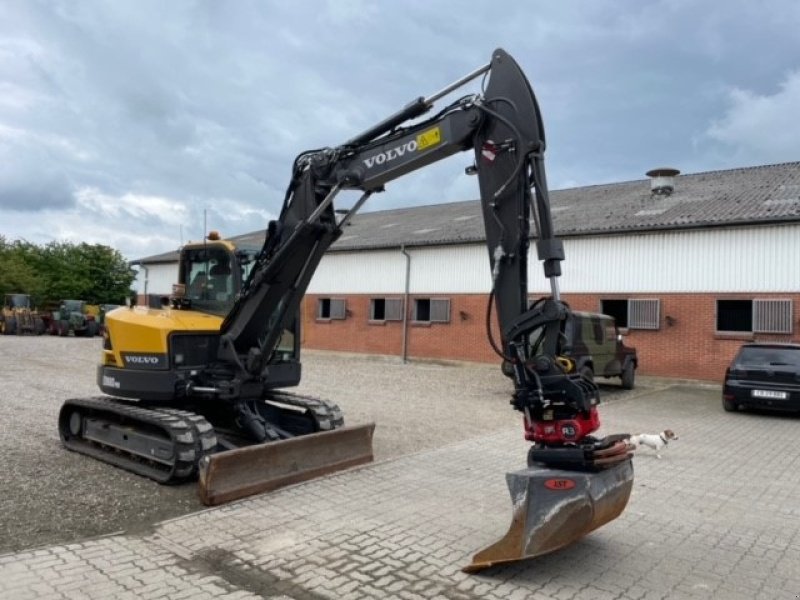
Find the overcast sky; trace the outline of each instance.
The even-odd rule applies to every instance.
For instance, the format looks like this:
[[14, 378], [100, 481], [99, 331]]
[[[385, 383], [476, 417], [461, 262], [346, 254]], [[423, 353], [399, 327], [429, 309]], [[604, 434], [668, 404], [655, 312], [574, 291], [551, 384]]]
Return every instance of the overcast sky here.
[[[204, 210], [209, 227], [229, 236], [260, 229], [279, 211], [294, 156], [306, 149], [338, 145], [420, 96], [427, 96], [490, 60], [492, 49], [503, 46], [521, 64], [539, 98], [548, 140], [546, 164], [551, 189], [644, 178], [648, 169], [668, 165], [686, 173], [800, 160], [800, 2], [648, 0], [471, 1], [211, 1], [71, 1], [0, 0], [0, 236], [40, 243], [61, 240], [108, 244], [132, 259], [175, 249], [181, 241], [202, 239]], [[471, 157], [464, 153], [390, 184], [386, 193], [372, 197], [365, 211], [477, 198], [477, 181], [462, 174]]]

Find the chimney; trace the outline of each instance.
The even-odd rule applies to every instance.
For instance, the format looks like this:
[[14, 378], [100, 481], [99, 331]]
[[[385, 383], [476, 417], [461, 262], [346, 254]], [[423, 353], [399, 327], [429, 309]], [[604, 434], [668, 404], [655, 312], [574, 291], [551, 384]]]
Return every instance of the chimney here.
[[656, 168], [647, 172], [646, 175], [651, 178], [651, 194], [669, 196], [674, 190], [674, 177], [680, 174], [679, 170], [672, 168]]

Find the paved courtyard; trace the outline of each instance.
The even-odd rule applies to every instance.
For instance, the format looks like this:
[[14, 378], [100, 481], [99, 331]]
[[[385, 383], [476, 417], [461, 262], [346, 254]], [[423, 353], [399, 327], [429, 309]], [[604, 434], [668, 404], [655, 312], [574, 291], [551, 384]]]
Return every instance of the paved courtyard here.
[[526, 448], [517, 427], [389, 460], [239, 502], [166, 521], [143, 533], [121, 534], [0, 556], [0, 597], [17, 600], [28, 598], [287, 598], [297, 600], [326, 598], [555, 599], [649, 599], [654, 598], [797, 599], [800, 595], [800, 458], [797, 445], [798, 417], [723, 413], [716, 388], [666, 383], [611, 401], [603, 407], [604, 431], [654, 432], [670, 427], [680, 435], [659, 461], [645, 449], [634, 460], [636, 477], [632, 496], [624, 515], [569, 548], [541, 558], [469, 575], [459, 571], [477, 550], [500, 537], [510, 524], [510, 505], [503, 474], [523, 465]]

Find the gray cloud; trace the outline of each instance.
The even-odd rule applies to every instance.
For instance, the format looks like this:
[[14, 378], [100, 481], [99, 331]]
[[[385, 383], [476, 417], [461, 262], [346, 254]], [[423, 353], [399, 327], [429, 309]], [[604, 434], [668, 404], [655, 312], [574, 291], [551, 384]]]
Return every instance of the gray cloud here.
[[[539, 97], [548, 134], [548, 178], [553, 188], [639, 178], [653, 166], [670, 165], [687, 172], [797, 159], [797, 146], [782, 137], [789, 114], [797, 114], [796, 83], [800, 5], [790, 0], [769, 2], [769, 8], [751, 2], [619, 1], [539, 3], [411, 0], [400, 4], [351, 1], [264, 3], [253, 0], [210, 2], [188, 0], [128, 2], [95, 0], [86, 2], [36, 1], [5, 5], [0, 36], [0, 234], [43, 241], [64, 235], [117, 245], [128, 255], [157, 253], [180, 238], [201, 235], [204, 210], [211, 225], [230, 235], [256, 229], [279, 210], [293, 157], [304, 149], [340, 143], [421, 95], [430, 94], [489, 59], [492, 48], [503, 45], [524, 66]], [[369, 203], [369, 209], [457, 200], [477, 195], [476, 183], [461, 173], [470, 158], [462, 155], [395, 183]], [[92, 213], [85, 204], [98, 201], [123, 208]], [[13, 217], [22, 209], [41, 213], [34, 221]]]
[[800, 138], [797, 134], [797, 119], [800, 114], [800, 71], [793, 71], [786, 76], [776, 93], [761, 95], [745, 89], [735, 88], [728, 91], [729, 107], [719, 119], [714, 120], [707, 131], [708, 137], [722, 144], [725, 151], [738, 160], [750, 159], [762, 163], [779, 162], [790, 156], [800, 157]]
[[66, 172], [62, 169], [53, 155], [44, 144], [40, 148], [30, 144], [13, 144], [6, 141], [0, 141], [0, 211], [4, 210], [24, 212], [35, 212], [44, 209], [66, 209], [74, 205], [73, 187]]

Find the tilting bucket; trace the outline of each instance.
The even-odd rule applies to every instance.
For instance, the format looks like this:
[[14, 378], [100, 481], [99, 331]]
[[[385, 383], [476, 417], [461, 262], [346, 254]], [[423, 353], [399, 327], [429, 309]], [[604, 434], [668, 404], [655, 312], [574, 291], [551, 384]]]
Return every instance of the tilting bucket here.
[[543, 555], [567, 546], [620, 515], [627, 504], [633, 486], [633, 467], [629, 459], [605, 470], [597, 472], [581, 472], [547, 469], [534, 467], [506, 474], [513, 507], [512, 522], [508, 532], [502, 539], [477, 553], [470, 564], [462, 570], [471, 573], [499, 564]]
[[199, 493], [201, 501], [208, 506], [217, 505], [258, 493], [265, 492], [359, 465], [371, 462], [373, 458], [372, 440], [375, 424], [371, 423], [366, 425], [340, 428], [334, 430], [300, 436], [286, 440], [234, 449], [204, 457], [199, 464]]

